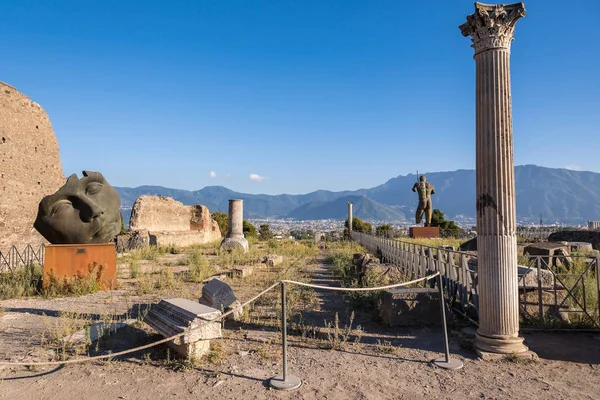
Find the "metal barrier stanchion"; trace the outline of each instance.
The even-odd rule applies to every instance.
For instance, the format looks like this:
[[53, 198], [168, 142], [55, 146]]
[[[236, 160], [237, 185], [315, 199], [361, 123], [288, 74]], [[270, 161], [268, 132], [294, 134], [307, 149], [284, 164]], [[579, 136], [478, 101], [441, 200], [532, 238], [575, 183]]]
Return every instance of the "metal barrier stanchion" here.
[[449, 348], [446, 319], [445, 312], [445, 306], [441, 273], [438, 277], [438, 281], [440, 304], [441, 310], [442, 326], [444, 337], [445, 352], [445, 356], [443, 357], [432, 360], [433, 364], [441, 368], [447, 369], [451, 369], [455, 370], [463, 367], [463, 362], [458, 359], [450, 358]]
[[282, 339], [283, 361], [283, 374], [274, 377], [270, 379], [270, 386], [275, 389], [280, 390], [294, 390], [301, 386], [301, 380], [295, 376], [287, 374], [287, 329], [286, 294], [286, 283], [282, 281], [281, 286], [282, 310]]

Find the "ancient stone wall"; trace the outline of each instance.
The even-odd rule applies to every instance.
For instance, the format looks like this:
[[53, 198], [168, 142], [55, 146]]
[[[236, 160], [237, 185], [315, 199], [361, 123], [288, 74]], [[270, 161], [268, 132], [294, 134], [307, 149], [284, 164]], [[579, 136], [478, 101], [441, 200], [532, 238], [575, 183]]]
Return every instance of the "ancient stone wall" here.
[[147, 231], [150, 245], [167, 245], [184, 246], [211, 242], [221, 239], [221, 233], [217, 222], [213, 220], [209, 209], [202, 205], [187, 206], [169, 197], [143, 195], [139, 197], [134, 203], [130, 220], [130, 231]]
[[591, 243], [594, 249], [600, 250], [600, 231], [588, 230], [561, 230], [553, 233], [549, 236], [548, 240], [552, 241], [563, 242], [584, 242]]
[[33, 227], [39, 204], [43, 197], [56, 191], [64, 184], [65, 180], [59, 154], [58, 143], [48, 116], [42, 107], [11, 86], [0, 82], [0, 250], [6, 250], [15, 244], [19, 249], [27, 244], [38, 245], [46, 242]]
[[144, 195], [138, 197], [133, 205], [130, 220], [130, 230], [136, 230], [145, 229], [149, 231], [167, 231], [171, 232], [184, 231], [189, 231], [191, 228], [191, 211], [189, 206], [185, 206], [180, 202], [168, 197]]

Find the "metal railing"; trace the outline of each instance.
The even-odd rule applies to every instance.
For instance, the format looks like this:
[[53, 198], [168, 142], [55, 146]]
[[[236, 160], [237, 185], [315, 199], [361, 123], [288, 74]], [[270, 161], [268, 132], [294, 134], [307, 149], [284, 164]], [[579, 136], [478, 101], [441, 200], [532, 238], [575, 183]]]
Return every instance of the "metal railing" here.
[[27, 245], [24, 249], [20, 250], [15, 246], [13, 246], [7, 251], [0, 251], [0, 273], [5, 272], [12, 271], [18, 268], [35, 264], [42, 266], [44, 262], [44, 254], [45, 246], [42, 244], [38, 246]]
[[378, 237], [357, 232], [351, 232], [351, 238], [375, 254], [379, 254], [385, 262], [391, 263], [412, 279], [425, 276], [429, 273], [439, 272], [442, 276], [442, 285], [454, 307], [471, 318], [478, 319], [477, 308], [478, 295], [477, 288], [477, 272], [469, 268], [469, 261], [477, 257], [473, 254], [438, 247], [430, 246], [393, 239]]
[[578, 255], [559, 255], [545, 256], [530, 256], [526, 266], [519, 266], [519, 301], [521, 316], [525, 325], [540, 325], [545, 328], [600, 328], [600, 256]]
[[[526, 266], [518, 266], [519, 308], [523, 326], [537, 326], [545, 329], [582, 328], [600, 329], [600, 257], [581, 255], [555, 255], [553, 256], [530, 256]], [[477, 254], [374, 236], [353, 231], [350, 237], [370, 251], [381, 256], [384, 261], [392, 264], [412, 278], [418, 278], [433, 272], [440, 272], [444, 289], [455, 308], [473, 320], [478, 320]]]

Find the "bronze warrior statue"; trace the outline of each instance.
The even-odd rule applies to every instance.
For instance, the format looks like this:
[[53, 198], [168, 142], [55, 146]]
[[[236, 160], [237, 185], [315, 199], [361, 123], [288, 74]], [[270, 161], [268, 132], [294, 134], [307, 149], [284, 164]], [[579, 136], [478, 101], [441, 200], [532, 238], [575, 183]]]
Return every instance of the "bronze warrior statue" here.
[[434, 187], [431, 183], [427, 182], [425, 176], [420, 176], [419, 181], [415, 183], [412, 189], [413, 192], [417, 192], [419, 197], [419, 203], [417, 208], [416, 213], [415, 219], [417, 224], [421, 223], [423, 213], [426, 212], [426, 219], [425, 226], [431, 226], [431, 222], [433, 210], [432, 204], [431, 195], [435, 193]]
[[37, 217], [34, 224], [35, 229], [47, 240], [53, 244], [78, 244], [107, 243], [113, 240], [120, 231], [122, 226], [122, 216], [120, 212], [120, 198], [116, 191], [99, 172], [83, 171], [83, 178], [79, 179], [76, 174], [72, 174], [57, 192], [43, 198], [39, 205]]

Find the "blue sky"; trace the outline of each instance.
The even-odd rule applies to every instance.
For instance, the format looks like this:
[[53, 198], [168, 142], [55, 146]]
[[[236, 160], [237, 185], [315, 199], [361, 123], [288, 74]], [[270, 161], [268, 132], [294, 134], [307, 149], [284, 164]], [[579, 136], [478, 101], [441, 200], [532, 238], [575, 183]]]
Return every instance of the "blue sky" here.
[[[423, 2], [330, 0], [114, 1], [0, 1], [0, 80], [12, 85], [46, 108], [57, 136], [65, 175], [86, 170], [99, 170], [116, 186], [158, 185], [184, 189], [199, 189], [208, 185], [221, 185], [247, 193], [304, 193], [319, 189], [339, 190], [373, 187], [395, 176], [414, 172], [443, 171], [475, 167], [475, 64], [469, 38], [463, 37], [458, 28], [474, 10], [473, 1], [453, 0]], [[517, 23], [511, 58], [515, 163], [600, 171], [600, 76], [600, 25], [597, 21], [600, 1], [526, 0], [527, 16]]]

